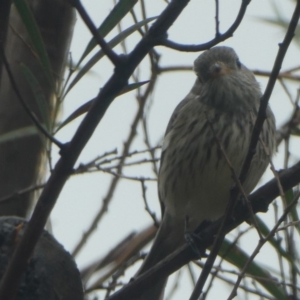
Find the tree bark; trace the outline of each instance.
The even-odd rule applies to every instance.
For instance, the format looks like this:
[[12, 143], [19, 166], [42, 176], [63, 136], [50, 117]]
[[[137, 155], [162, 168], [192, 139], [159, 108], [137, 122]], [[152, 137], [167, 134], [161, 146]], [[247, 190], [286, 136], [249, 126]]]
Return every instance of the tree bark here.
[[[16, 84], [24, 100], [31, 111], [45, 127], [47, 118], [50, 125], [55, 117], [54, 109], [59, 88], [62, 82], [75, 20], [75, 13], [72, 7], [62, 0], [27, 0], [26, 2], [30, 8], [41, 34], [49, 60], [54, 84], [50, 83], [49, 77], [43, 68], [35, 47], [15, 6], [12, 4], [5, 47], [5, 55], [9, 63]], [[4, 142], [0, 142], [0, 215], [15, 215], [23, 217], [27, 215], [36, 194], [35, 192], [18, 195], [19, 191], [39, 183], [44, 179], [46, 167], [46, 147], [48, 143], [41, 133], [37, 131], [20, 137], [15, 137]], [[0, 137], [13, 131], [23, 129], [30, 126], [35, 126], [21, 104], [12, 85], [5, 68], [3, 65], [0, 89]], [[32, 88], [21, 67], [26, 66], [37, 80], [45, 100], [43, 112], [35, 98], [37, 94]], [[51, 132], [51, 126], [47, 128]]]

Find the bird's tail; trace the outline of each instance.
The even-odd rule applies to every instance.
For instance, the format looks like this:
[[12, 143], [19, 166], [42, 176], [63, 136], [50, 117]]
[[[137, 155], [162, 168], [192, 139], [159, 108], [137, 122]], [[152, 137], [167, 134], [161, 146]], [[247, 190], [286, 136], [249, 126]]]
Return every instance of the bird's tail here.
[[[173, 218], [169, 218], [166, 213], [163, 218], [162, 222], [158, 231], [152, 247], [149, 253], [141, 267], [136, 276], [143, 274], [174, 251], [181, 245], [184, 243], [184, 221], [180, 222], [177, 219], [175, 223]], [[155, 281], [152, 283], [149, 282], [149, 287], [143, 291], [142, 296], [137, 299], [139, 300], [163, 300], [164, 289], [167, 282], [167, 278], [155, 278]]]

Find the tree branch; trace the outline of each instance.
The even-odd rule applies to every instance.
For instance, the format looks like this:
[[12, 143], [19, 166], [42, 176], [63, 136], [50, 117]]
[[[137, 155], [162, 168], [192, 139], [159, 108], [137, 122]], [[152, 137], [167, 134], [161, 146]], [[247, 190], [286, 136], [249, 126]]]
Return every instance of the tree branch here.
[[17, 292], [17, 288], [20, 282], [22, 274], [26, 267], [27, 263], [47, 221], [51, 211], [54, 206], [57, 199], [69, 176], [72, 172], [73, 167], [83, 149], [101, 120], [109, 106], [122, 89], [126, 86], [127, 82], [134, 70], [151, 49], [157, 44], [157, 39], [165, 35], [169, 28], [177, 18], [188, 3], [188, 0], [173, 0], [166, 8], [159, 17], [142, 40], [138, 43], [134, 50], [123, 60], [121, 65], [116, 66], [114, 73], [99, 93], [93, 105], [83, 120], [69, 144], [64, 147], [61, 151], [61, 157], [57, 163], [42, 193], [22, 238], [15, 251], [8, 267], [2, 279], [0, 287], [0, 299], [13, 299]]
[[[239, 185], [244, 183], [250, 167], [252, 159], [255, 153], [260, 134], [266, 117], [266, 113], [268, 102], [279, 74], [284, 57], [295, 33], [300, 15], [300, 0], [298, 1], [288, 29], [282, 44], [280, 46], [267, 87], [262, 97], [256, 121], [254, 125], [247, 155], [243, 164], [239, 179], [239, 183], [235, 182], [234, 188], [231, 191], [231, 198], [227, 206], [223, 222], [227, 223], [236, 204], [240, 193], [240, 187]], [[203, 289], [205, 283], [210, 273], [210, 271], [217, 256], [226, 234], [227, 233], [223, 224], [220, 224], [219, 230], [214, 242], [212, 249], [203, 269], [193, 292], [189, 300], [194, 300], [198, 299]], [[253, 213], [250, 209], [249, 212]]]
[[96, 41], [99, 45], [103, 51], [115, 66], [117, 66], [121, 63], [121, 59], [109, 46], [104, 39], [100, 34], [89, 16], [80, 1], [81, 0], [73, 0], [71, 1], [73, 5], [79, 13], [84, 22], [88, 28], [91, 32]]
[[195, 52], [202, 51], [208, 49], [229, 38], [233, 36], [233, 34], [239, 26], [245, 14], [247, 7], [251, 0], [242, 0], [241, 6], [238, 14], [235, 21], [234, 22], [230, 28], [223, 34], [216, 34], [215, 38], [210, 41], [209, 42], [197, 45], [185, 45], [174, 42], [166, 39], [161, 41], [160, 45], [176, 50], [180, 51], [189, 52]]
[[[127, 299], [136, 300], [141, 292], [162, 278], [165, 278], [195, 258], [195, 253], [189, 245], [185, 245], [180, 248], [171, 254], [162, 261], [146, 272], [141, 275], [126, 286], [111, 296], [108, 300], [125, 300]], [[250, 195], [248, 198], [252, 206], [253, 213], [263, 212], [267, 212], [268, 207], [275, 198], [280, 194], [277, 182], [278, 181], [274, 178]], [[215, 237], [223, 221], [222, 218], [212, 223], [200, 232], [196, 229], [196, 233], [201, 237], [199, 242], [196, 238], [195, 241], [200, 250], [204, 250], [212, 245]], [[233, 215], [224, 226], [225, 233], [227, 234], [245, 221], [249, 219], [250, 213], [247, 206], [241, 201], [239, 201], [233, 213]], [[300, 183], [300, 161], [297, 164], [290, 168], [283, 171], [279, 174], [279, 179], [285, 192]]]

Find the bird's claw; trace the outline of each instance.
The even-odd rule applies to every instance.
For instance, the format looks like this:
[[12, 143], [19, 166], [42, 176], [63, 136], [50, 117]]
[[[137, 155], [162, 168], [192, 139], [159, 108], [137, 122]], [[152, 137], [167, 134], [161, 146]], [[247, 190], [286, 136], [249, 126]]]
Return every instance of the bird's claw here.
[[201, 245], [202, 240], [201, 236], [193, 232], [191, 232], [188, 230], [189, 226], [189, 220], [188, 216], [186, 216], [185, 223], [185, 230], [184, 237], [186, 242], [190, 247], [194, 253], [197, 258], [200, 259], [203, 257], [207, 257], [207, 255], [204, 248], [198, 246], [199, 244]]

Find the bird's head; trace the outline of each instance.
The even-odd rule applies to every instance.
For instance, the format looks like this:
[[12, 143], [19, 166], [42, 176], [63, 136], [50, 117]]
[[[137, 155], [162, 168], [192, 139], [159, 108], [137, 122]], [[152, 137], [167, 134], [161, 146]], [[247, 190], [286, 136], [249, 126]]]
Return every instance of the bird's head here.
[[221, 76], [240, 71], [244, 67], [239, 60], [238, 56], [232, 48], [228, 47], [220, 46], [222, 47], [215, 47], [202, 53], [195, 61], [194, 65], [194, 69], [201, 83], [204, 83], [210, 80], [217, 78]]

